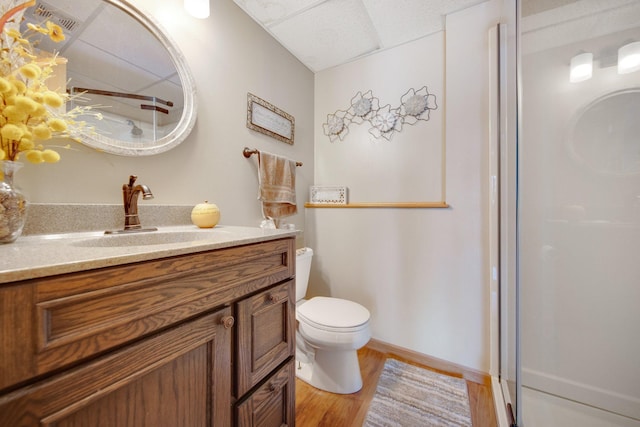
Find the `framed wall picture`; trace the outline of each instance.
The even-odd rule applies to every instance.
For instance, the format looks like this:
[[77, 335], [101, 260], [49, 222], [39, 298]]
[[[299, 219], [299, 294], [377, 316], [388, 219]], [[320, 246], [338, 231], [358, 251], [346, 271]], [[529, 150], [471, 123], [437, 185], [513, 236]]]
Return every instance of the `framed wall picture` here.
[[294, 142], [295, 121], [293, 116], [285, 112], [266, 101], [248, 92], [247, 103], [247, 127], [255, 131], [265, 134], [281, 141], [292, 145]]
[[310, 204], [332, 204], [347, 205], [347, 186], [310, 186]]

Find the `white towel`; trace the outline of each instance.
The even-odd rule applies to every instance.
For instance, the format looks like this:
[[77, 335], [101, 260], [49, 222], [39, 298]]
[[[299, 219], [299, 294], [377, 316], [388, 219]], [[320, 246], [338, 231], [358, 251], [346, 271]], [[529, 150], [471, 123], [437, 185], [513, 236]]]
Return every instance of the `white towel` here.
[[259, 194], [258, 198], [262, 203], [263, 217], [270, 219], [278, 220], [281, 218], [293, 215], [297, 213], [295, 186], [295, 182], [296, 162], [292, 160], [262, 151], [258, 156], [259, 182]]

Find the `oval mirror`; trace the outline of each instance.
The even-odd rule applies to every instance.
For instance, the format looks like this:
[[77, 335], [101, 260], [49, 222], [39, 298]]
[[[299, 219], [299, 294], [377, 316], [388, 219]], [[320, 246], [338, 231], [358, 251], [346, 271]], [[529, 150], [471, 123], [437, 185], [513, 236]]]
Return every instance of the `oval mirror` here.
[[92, 130], [83, 133], [81, 142], [94, 148], [115, 154], [133, 156], [158, 154], [176, 146], [186, 138], [195, 124], [196, 114], [195, 85], [185, 59], [175, 44], [154, 20], [127, 2], [116, 0], [38, 0], [35, 6], [25, 10], [23, 25], [28, 23], [41, 24], [48, 20], [62, 27], [65, 35], [65, 41], [54, 43], [47, 36], [36, 42], [41, 52], [58, 52], [58, 60], [55, 73], [58, 84], [72, 94], [75, 103], [93, 106], [103, 114], [100, 121], [88, 115], [85, 119]]
[[601, 174], [616, 175], [628, 175], [640, 173], [640, 144], [637, 139], [640, 132], [640, 123], [637, 119], [637, 115], [640, 110], [640, 89], [629, 89], [611, 93], [595, 100], [588, 105], [577, 115], [570, 141], [570, 150], [575, 159]]

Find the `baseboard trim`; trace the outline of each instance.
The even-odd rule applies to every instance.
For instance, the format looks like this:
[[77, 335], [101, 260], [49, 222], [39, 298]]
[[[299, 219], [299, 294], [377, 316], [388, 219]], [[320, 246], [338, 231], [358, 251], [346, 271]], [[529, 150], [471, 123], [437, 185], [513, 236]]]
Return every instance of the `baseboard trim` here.
[[375, 339], [371, 339], [366, 346], [371, 349], [404, 361], [422, 365], [431, 369], [453, 376], [457, 376], [476, 383], [491, 386], [491, 376], [487, 373], [440, 359], [415, 351], [388, 343]]

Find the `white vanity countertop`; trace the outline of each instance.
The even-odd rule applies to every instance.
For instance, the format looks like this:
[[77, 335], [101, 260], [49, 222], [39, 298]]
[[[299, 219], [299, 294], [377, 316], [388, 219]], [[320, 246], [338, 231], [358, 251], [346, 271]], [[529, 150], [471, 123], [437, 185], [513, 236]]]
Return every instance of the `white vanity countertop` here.
[[172, 243], [156, 242], [152, 244], [118, 246], [100, 245], [101, 239], [111, 239], [100, 232], [67, 233], [56, 235], [44, 235], [22, 236], [12, 243], [0, 245], [0, 284], [8, 284], [16, 281], [118, 265], [249, 244], [289, 237], [295, 237], [298, 232], [294, 230], [272, 229], [263, 229], [256, 227], [247, 227], [218, 225], [212, 229], [200, 229], [192, 225], [160, 227], [154, 232], [118, 234], [113, 237], [130, 241], [139, 236], [144, 240], [146, 236], [154, 233], [170, 236], [185, 233], [189, 236], [185, 241], [177, 241]]

